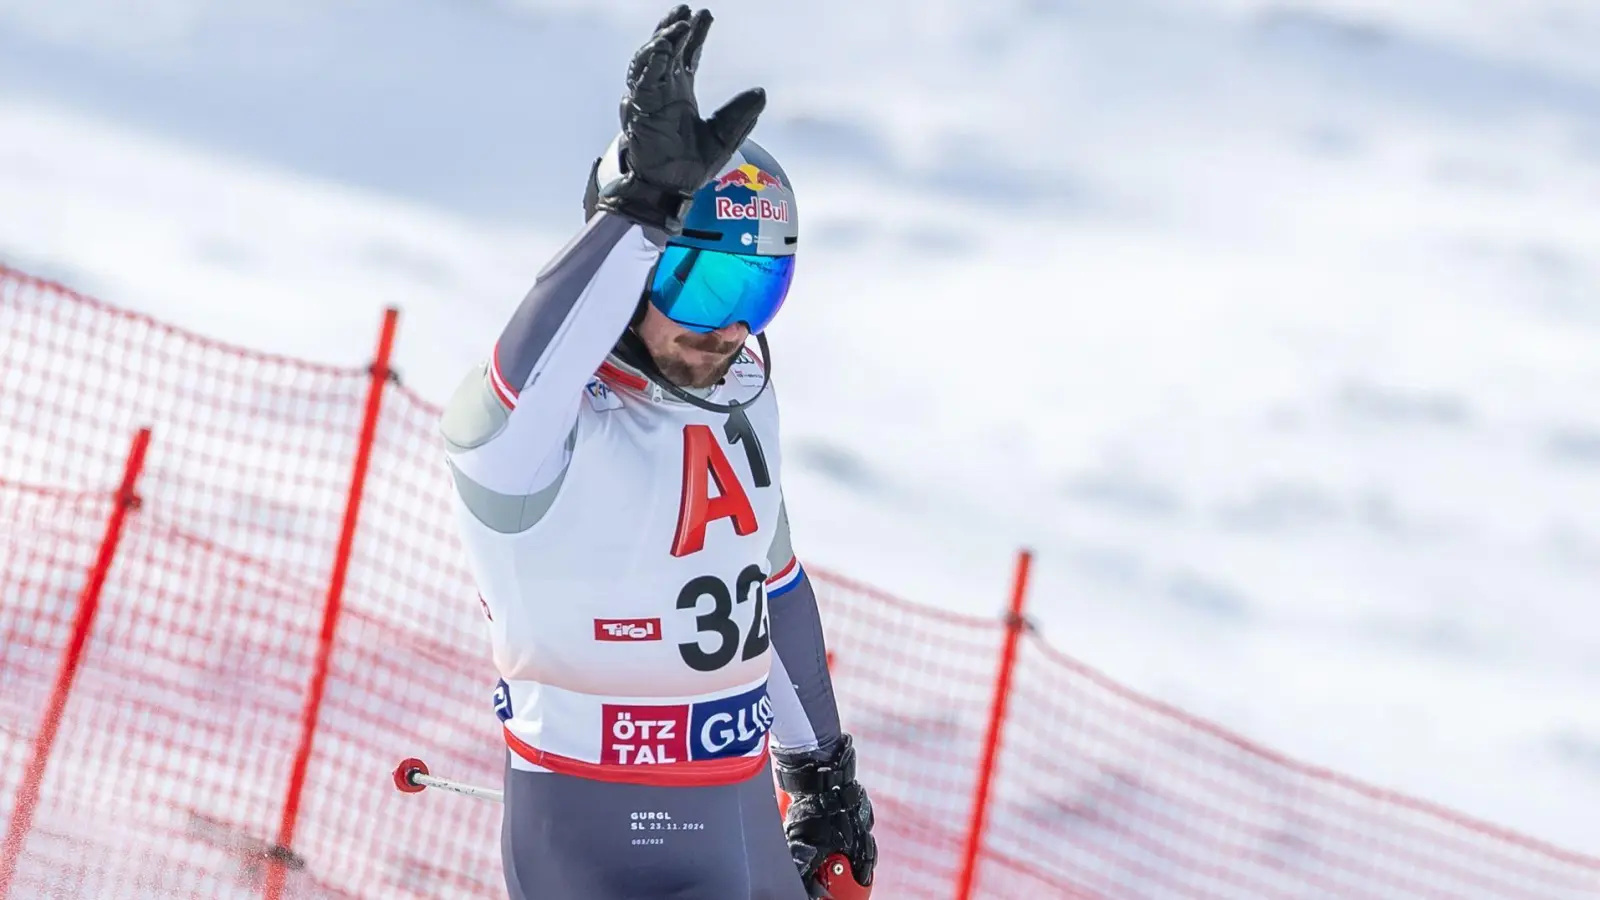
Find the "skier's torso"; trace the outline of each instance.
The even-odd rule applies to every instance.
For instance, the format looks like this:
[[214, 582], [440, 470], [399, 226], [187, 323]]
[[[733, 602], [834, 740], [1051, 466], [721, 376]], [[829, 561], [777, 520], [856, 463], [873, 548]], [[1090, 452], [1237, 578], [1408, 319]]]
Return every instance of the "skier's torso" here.
[[[797, 574], [792, 559], [769, 559], [782, 518], [777, 403], [770, 387], [739, 416], [710, 412], [672, 398], [613, 359], [583, 391], [568, 438], [547, 461], [519, 460], [527, 471], [540, 473], [521, 496], [492, 495], [457, 472], [456, 508], [464, 546], [481, 592], [501, 684], [495, 703], [519, 768], [541, 768], [598, 779], [661, 784], [715, 784], [742, 780], [763, 766], [774, 709], [766, 688], [772, 664], [766, 612], [766, 594]], [[764, 377], [755, 355], [745, 352], [708, 400], [750, 402]]]

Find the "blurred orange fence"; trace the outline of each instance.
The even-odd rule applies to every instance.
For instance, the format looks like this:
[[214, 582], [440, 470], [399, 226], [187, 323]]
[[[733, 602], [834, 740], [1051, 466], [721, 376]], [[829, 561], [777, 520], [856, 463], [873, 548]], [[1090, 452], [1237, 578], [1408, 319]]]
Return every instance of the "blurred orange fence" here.
[[[401, 795], [389, 776], [400, 757], [418, 755], [440, 775], [497, 786], [505, 754], [490, 700], [495, 683], [474, 591], [457, 549], [434, 428], [437, 410], [398, 383], [386, 363], [397, 317], [386, 315], [370, 365], [330, 367], [229, 347], [0, 266], [0, 829], [0, 898], [501, 898], [498, 805], [445, 794]], [[1016, 612], [992, 618], [959, 616], [892, 598], [812, 565], [835, 663], [836, 690], [879, 813], [879, 898], [1600, 898], [1600, 862], [1298, 763], [1121, 687], [1042, 642]]]

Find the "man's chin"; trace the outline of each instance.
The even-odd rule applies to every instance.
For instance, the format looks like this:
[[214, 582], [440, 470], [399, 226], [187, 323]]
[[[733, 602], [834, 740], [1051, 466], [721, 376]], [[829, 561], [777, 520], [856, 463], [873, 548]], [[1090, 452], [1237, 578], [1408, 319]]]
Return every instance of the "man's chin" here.
[[710, 368], [699, 366], [691, 366], [679, 360], [675, 360], [665, 365], [658, 365], [664, 375], [678, 387], [694, 389], [707, 389], [719, 383], [731, 367], [731, 363], [716, 365]]
[[698, 369], [696, 374], [701, 376], [696, 381], [693, 386], [699, 389], [709, 388], [721, 382], [730, 370], [737, 352], [705, 369]]
[[730, 364], [721, 364], [710, 370], [700, 370], [694, 374], [698, 375], [690, 385], [697, 389], [708, 389], [720, 383], [725, 377], [731, 366]]

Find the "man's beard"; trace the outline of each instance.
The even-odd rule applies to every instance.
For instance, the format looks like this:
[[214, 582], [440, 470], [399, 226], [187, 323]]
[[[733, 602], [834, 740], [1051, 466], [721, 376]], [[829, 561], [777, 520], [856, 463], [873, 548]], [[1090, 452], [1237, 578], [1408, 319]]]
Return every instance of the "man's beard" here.
[[677, 336], [673, 346], [708, 353], [723, 354], [724, 358], [709, 370], [699, 370], [679, 356], [654, 360], [663, 375], [680, 387], [700, 389], [711, 387], [723, 379], [737, 357], [737, 352], [743, 343], [739, 341], [724, 341], [711, 334], [692, 333]]

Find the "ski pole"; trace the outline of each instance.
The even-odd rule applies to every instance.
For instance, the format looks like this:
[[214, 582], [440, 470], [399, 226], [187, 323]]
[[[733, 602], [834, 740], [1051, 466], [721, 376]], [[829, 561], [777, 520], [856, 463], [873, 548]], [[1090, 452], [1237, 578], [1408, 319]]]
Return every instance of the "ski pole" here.
[[[395, 785], [402, 792], [418, 794], [430, 786], [472, 797], [503, 803], [503, 791], [472, 785], [430, 775], [424, 762], [416, 758], [408, 758], [401, 761], [393, 773]], [[819, 881], [827, 892], [825, 896], [841, 900], [868, 900], [872, 888], [856, 883], [847, 858], [841, 854], [835, 854], [826, 859], [819, 875]]]
[[495, 789], [471, 785], [456, 781], [431, 775], [425, 763], [419, 759], [408, 758], [401, 761], [393, 773], [395, 785], [400, 791], [408, 793], [418, 793], [429, 787], [437, 788], [471, 797], [489, 800], [498, 803], [503, 802], [503, 792]]

